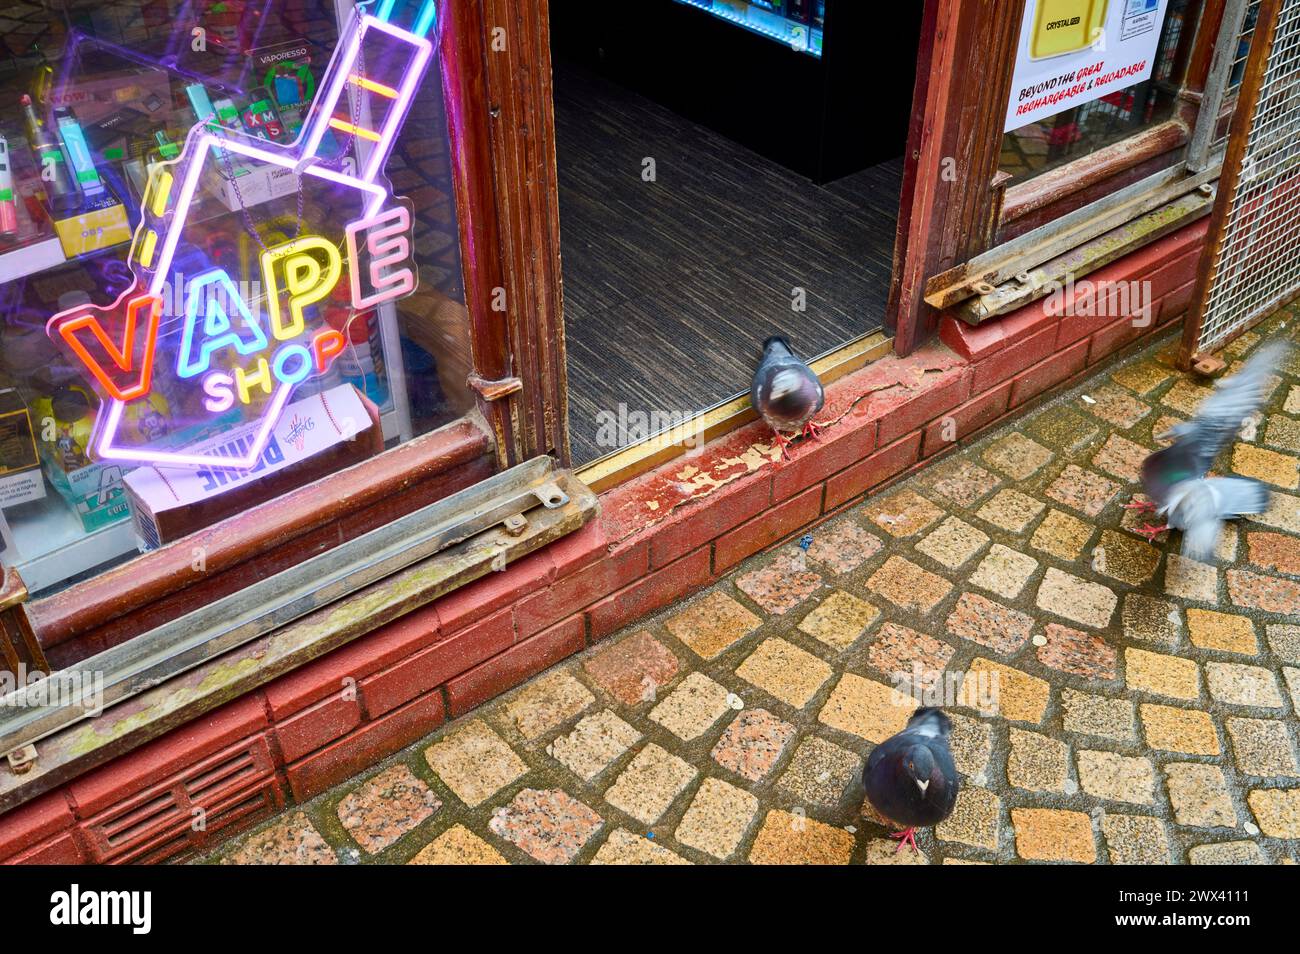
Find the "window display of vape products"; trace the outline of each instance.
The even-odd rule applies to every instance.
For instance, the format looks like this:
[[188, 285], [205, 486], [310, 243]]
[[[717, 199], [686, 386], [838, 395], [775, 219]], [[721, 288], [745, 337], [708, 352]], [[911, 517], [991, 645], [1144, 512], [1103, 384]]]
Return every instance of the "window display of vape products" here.
[[[408, 30], [371, 13], [358, 13], [347, 23], [300, 135], [290, 143], [275, 142], [268, 117], [269, 91], [254, 90], [236, 125], [200, 125], [186, 138], [180, 158], [152, 169], [128, 261], [134, 281], [112, 304], [76, 304], [51, 316], [47, 331], [100, 396], [89, 431], [70, 429], [69, 455], [81, 436], [91, 441], [90, 456], [104, 464], [246, 469], [255, 464], [300, 385], [339, 372], [349, 349], [356, 356], [349, 370], [368, 395], [388, 397], [372, 314], [379, 305], [411, 295], [417, 284], [411, 202], [394, 196], [383, 170], [435, 50], [425, 35], [433, 27], [434, 5], [427, 1]], [[241, 241], [221, 240], [223, 247], [250, 248], [250, 254], [231, 254], [213, 246], [213, 225], [195, 211], [214, 175], [224, 175], [224, 156], [251, 170], [229, 197], [240, 214], [229, 218]], [[247, 183], [262, 174], [287, 181], [299, 213], [285, 235], [275, 235], [277, 215], [250, 211]], [[196, 428], [248, 425], [248, 439], [235, 449], [210, 450], [189, 426]], [[345, 142], [366, 141], [357, 162], [343, 162], [325, 145], [331, 132]], [[154, 412], [186, 424], [186, 432], [153, 433]], [[183, 313], [164, 327], [164, 313], [178, 300]], [[217, 99], [213, 108], [220, 117], [225, 106]]]
[[84, 129], [70, 106], [57, 106], [42, 120], [31, 95], [23, 95], [20, 100], [27, 137], [36, 161], [45, 202], [44, 215], [51, 223], [66, 256], [72, 258], [128, 241], [130, 237], [129, 221], [123, 203], [102, 178]]

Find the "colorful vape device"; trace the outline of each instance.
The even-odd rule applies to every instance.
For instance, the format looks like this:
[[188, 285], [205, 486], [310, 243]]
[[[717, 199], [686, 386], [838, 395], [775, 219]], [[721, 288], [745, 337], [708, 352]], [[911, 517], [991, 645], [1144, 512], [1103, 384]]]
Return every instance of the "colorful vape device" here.
[[16, 236], [18, 227], [17, 210], [13, 185], [11, 162], [7, 140], [0, 135], [0, 237], [11, 239]]
[[39, 165], [43, 187], [51, 208], [57, 212], [65, 212], [79, 205], [79, 195], [70, 178], [67, 159], [62, 149], [47, 133], [44, 125], [36, 114], [31, 96], [23, 95], [20, 100], [29, 143]]
[[216, 115], [216, 110], [206, 90], [202, 84], [196, 83], [186, 86], [185, 90], [187, 98], [195, 115], [196, 122], [203, 123], [213, 119]]
[[[216, 109], [203, 85], [197, 83], [186, 86], [185, 91], [188, 99], [195, 116], [197, 123], [206, 123], [213, 120], [220, 122]], [[220, 159], [222, 155], [221, 149], [213, 146], [213, 156]], [[163, 157], [168, 159], [175, 158], [175, 155]]]
[[1037, 0], [1030, 46], [1031, 58], [1043, 59], [1077, 52], [1091, 46], [1105, 29], [1108, 0]]
[[244, 127], [255, 136], [273, 142], [284, 142], [286, 138], [283, 121], [268, 91], [263, 87], [259, 87], [250, 92], [250, 102], [241, 115]]
[[104, 193], [105, 188], [96, 169], [92, 154], [81, 127], [70, 108], [62, 107], [55, 110], [54, 117], [56, 127], [76, 183], [87, 198], [94, 198]]
[[230, 98], [221, 98], [214, 103], [217, 120], [221, 125], [233, 128], [240, 128], [239, 112]]

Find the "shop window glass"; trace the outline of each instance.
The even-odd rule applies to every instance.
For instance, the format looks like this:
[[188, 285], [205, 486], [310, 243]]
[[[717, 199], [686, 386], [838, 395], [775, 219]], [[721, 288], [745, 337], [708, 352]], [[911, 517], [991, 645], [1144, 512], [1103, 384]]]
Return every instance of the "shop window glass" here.
[[[1199, 0], [1168, 0], [1151, 77], [1145, 81], [1118, 89], [1102, 97], [1010, 131], [1003, 138], [1000, 168], [1012, 176], [1008, 184], [1023, 181], [1124, 139], [1171, 118], [1196, 33], [1196, 27], [1203, 3]], [[1087, 3], [1073, 4], [1057, 2], [1055, 6], [1069, 13], [1074, 7], [1107, 10], [1107, 4]], [[1133, 5], [1135, 0], [1111, 0], [1111, 7]], [[1036, 0], [1041, 5], [1051, 0]]]
[[0, 562], [18, 568], [32, 593], [44, 594], [457, 419], [471, 407], [467, 319], [433, 0], [380, 0], [357, 11], [347, 0], [50, 0], [5, 5], [0, 74]]

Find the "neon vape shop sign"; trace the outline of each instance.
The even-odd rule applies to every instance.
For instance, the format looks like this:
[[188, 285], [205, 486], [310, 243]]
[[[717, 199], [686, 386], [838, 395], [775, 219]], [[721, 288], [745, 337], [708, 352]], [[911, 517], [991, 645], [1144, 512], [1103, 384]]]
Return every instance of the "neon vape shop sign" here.
[[[74, 355], [103, 399], [91, 443], [97, 459], [250, 470], [257, 462], [295, 388], [310, 377], [323, 375], [346, 347], [348, 323], [360, 313], [412, 293], [416, 286], [411, 205], [393, 195], [383, 170], [433, 56], [434, 0], [426, 0], [409, 27], [390, 22], [396, 0], [381, 0], [373, 13], [359, 10], [350, 19], [298, 135], [290, 144], [201, 121], [191, 130], [180, 157], [152, 169], [128, 260], [137, 282], [109, 307], [82, 305], [51, 317], [46, 332]], [[183, 446], [131, 441], [124, 426], [134, 407], [155, 400], [162, 378], [169, 396], [180, 394], [188, 413], [211, 419], [240, 407], [259, 427], [242, 458], [189, 451]], [[258, 228], [258, 180], [289, 174], [297, 181], [297, 234], [286, 240], [265, 239]], [[233, 221], [253, 239], [254, 255], [214, 251], [214, 220]], [[224, 182], [236, 200], [232, 208], [209, 212], [220, 199], [204, 196], [203, 185]], [[164, 322], [163, 299], [174, 280], [183, 308], [176, 320]], [[326, 303], [349, 309], [344, 327], [318, 320]], [[244, 300], [240, 289], [261, 288], [260, 300]]]

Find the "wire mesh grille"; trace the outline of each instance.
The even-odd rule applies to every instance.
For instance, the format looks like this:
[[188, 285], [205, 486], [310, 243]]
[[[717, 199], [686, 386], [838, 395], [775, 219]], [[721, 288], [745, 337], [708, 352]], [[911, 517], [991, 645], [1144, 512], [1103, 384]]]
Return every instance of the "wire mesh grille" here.
[[[1246, 67], [1258, 17], [1261, 0], [1249, 0], [1245, 7], [1241, 28], [1237, 35], [1232, 48], [1232, 54], [1224, 96], [1224, 105], [1230, 111], [1235, 108], [1236, 100]], [[1219, 135], [1211, 141], [1210, 151], [1221, 148], [1227, 143], [1229, 125], [1225, 123]]]
[[[1256, 110], [1225, 221], [1222, 241], [1215, 257], [1197, 350], [1209, 352], [1237, 331], [1253, 323], [1300, 288], [1300, 0], [1283, 0], [1272, 47], [1268, 53]], [[1242, 33], [1245, 51], [1249, 49], [1259, 5], [1252, 2]], [[1239, 87], [1247, 55], [1239, 45], [1240, 68], [1234, 66], [1233, 85]]]

